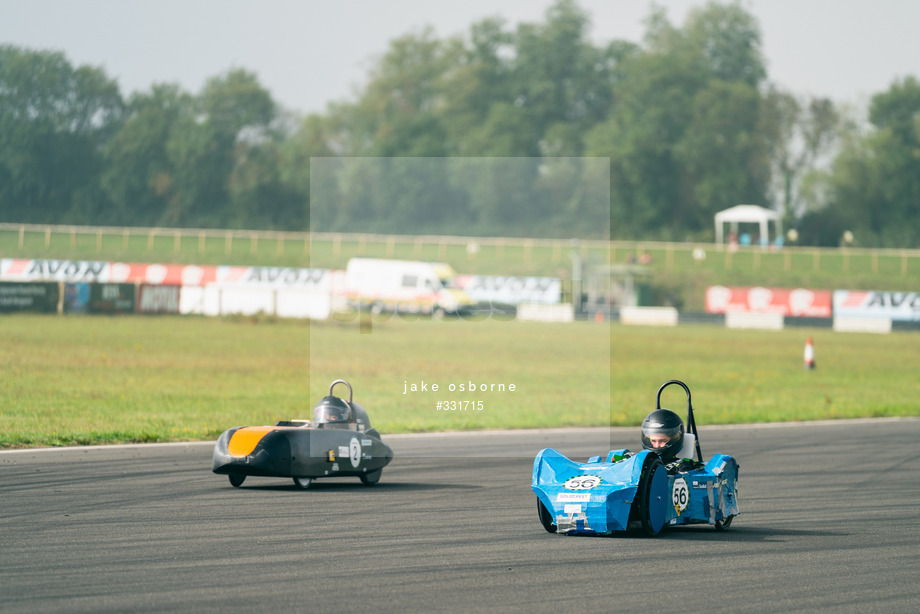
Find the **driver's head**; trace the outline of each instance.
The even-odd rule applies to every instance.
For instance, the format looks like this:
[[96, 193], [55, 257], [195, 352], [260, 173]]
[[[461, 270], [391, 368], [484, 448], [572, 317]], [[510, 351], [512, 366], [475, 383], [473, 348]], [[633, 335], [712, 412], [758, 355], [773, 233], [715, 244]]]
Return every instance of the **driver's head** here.
[[641, 432], [642, 448], [653, 451], [663, 459], [673, 458], [679, 452], [683, 445], [684, 425], [680, 417], [671, 410], [663, 409], [657, 409], [646, 416], [642, 423]]
[[314, 421], [318, 424], [343, 423], [348, 423], [351, 416], [350, 406], [343, 400], [334, 396], [327, 396], [321, 400], [314, 409]]

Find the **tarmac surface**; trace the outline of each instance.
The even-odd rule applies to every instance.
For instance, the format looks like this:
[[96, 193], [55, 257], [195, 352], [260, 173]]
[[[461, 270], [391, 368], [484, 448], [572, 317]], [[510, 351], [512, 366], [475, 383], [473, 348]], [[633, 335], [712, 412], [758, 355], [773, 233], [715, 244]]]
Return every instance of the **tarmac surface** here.
[[779, 611], [894, 612], [920, 611], [918, 556], [920, 549], [920, 418], [725, 427], [699, 427], [703, 457], [719, 452], [735, 456], [740, 464], [740, 515], [724, 534], [707, 525], [665, 530], [658, 536], [571, 537], [546, 533], [540, 525], [530, 485], [533, 457], [543, 447], [553, 447], [578, 461], [618, 448], [638, 449], [638, 429], [589, 429], [383, 436], [397, 454], [377, 486], [365, 487], [356, 478], [319, 480], [303, 492], [290, 479], [249, 477], [240, 489], [211, 472], [212, 443], [0, 451], [0, 612], [328, 612], [637, 612], [756, 612]]

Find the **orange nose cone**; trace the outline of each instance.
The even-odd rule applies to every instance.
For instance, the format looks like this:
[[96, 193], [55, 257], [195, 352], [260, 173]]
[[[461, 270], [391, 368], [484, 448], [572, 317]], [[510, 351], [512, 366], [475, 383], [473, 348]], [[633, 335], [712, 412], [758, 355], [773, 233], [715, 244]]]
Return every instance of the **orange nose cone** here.
[[228, 444], [228, 452], [231, 456], [238, 457], [244, 457], [250, 454], [265, 435], [274, 430], [274, 427], [268, 426], [259, 426], [257, 427], [243, 427], [234, 432]]

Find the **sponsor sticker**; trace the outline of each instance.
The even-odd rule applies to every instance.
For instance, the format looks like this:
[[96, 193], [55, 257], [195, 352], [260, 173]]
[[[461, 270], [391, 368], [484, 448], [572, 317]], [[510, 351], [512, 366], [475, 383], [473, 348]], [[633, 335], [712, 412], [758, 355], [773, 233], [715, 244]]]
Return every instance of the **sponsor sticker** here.
[[590, 502], [590, 493], [559, 493], [556, 498], [556, 502]]
[[564, 507], [564, 513], [569, 516], [577, 514], [580, 514], [582, 510], [582, 506], [577, 504], [566, 504]]

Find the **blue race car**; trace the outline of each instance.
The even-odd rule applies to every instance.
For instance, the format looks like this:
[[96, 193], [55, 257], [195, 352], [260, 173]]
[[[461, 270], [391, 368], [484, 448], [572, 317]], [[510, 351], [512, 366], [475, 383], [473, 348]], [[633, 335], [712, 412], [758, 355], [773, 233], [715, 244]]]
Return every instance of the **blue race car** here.
[[[536, 494], [539, 520], [549, 533], [604, 535], [635, 529], [649, 536], [657, 535], [664, 527], [697, 524], [713, 525], [717, 530], [726, 530], [738, 513], [738, 464], [733, 457], [718, 453], [704, 463], [700, 448], [689, 388], [680, 380], [669, 380], [658, 389], [656, 408], [644, 421], [642, 431], [643, 450], [634, 454], [626, 449], [612, 450], [603, 458], [596, 456], [583, 463], [574, 462], [556, 450], [548, 448], [537, 453], [533, 467], [532, 488]], [[661, 408], [661, 392], [672, 383], [686, 390], [687, 402], [686, 434], [683, 422], [674, 412]]]

